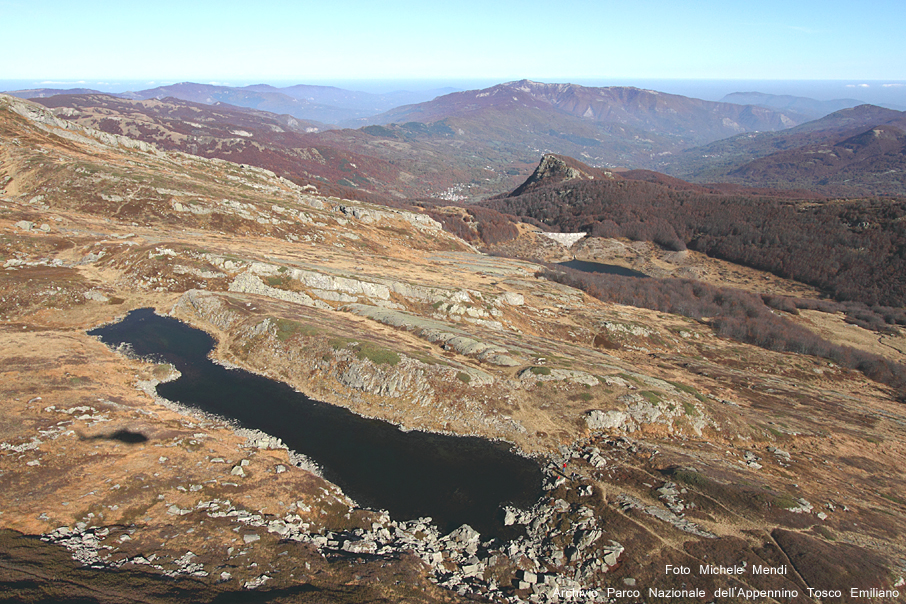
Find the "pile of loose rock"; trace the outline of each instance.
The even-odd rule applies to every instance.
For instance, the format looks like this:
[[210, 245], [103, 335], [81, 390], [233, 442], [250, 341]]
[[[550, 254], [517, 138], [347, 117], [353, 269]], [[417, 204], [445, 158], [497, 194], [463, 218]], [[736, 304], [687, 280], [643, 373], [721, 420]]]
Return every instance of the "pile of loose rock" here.
[[[476, 530], [465, 524], [447, 535], [442, 535], [429, 517], [400, 522], [392, 520], [387, 512], [372, 512], [371, 527], [337, 531], [318, 528], [304, 518], [311, 509], [304, 501], [295, 502], [281, 518], [240, 508], [229, 500], [202, 501], [187, 507], [172, 506], [167, 512], [181, 517], [199, 513], [211, 518], [224, 518], [244, 526], [243, 547], [247, 550], [269, 532], [279, 539], [311, 544], [326, 558], [397, 558], [403, 553], [412, 553], [428, 566], [430, 580], [462, 595], [482, 595], [509, 602], [554, 602], [563, 590], [586, 589], [600, 584], [603, 575], [617, 565], [624, 550], [622, 545], [606, 538], [606, 527], [600, 526], [594, 508], [594, 488], [589, 484], [571, 480], [561, 473], [562, 461], [547, 466], [544, 488], [549, 492], [530, 509], [505, 508], [504, 525], [522, 528], [523, 535], [510, 541], [483, 540]], [[107, 528], [98, 528], [81, 521], [75, 528], [61, 527], [44, 536], [44, 540], [65, 546], [80, 563], [97, 568], [115, 568], [128, 563], [148, 565], [167, 575], [208, 576], [210, 570], [195, 562], [195, 554], [187, 552], [182, 556], [117, 556], [118, 544], [131, 537], [124, 533], [118, 543]], [[265, 574], [243, 583], [246, 589], [256, 589], [273, 577]], [[244, 467], [238, 462], [233, 472], [238, 474]], [[567, 451], [565, 458], [572, 458], [575, 451]]]
[[[512, 541], [482, 540], [480, 534], [466, 524], [443, 537], [429, 518], [395, 522], [385, 511], [375, 514], [370, 529], [359, 528], [345, 531], [316, 531], [295, 512], [278, 519], [266, 519], [263, 515], [234, 507], [229, 501], [216, 500], [198, 503], [196, 509], [212, 517], [228, 517], [249, 527], [260, 527], [282, 539], [309, 543], [327, 558], [374, 557], [396, 558], [404, 551], [416, 555], [429, 567], [430, 577], [437, 584], [461, 594], [495, 594], [512, 602], [522, 602], [527, 596], [539, 602], [555, 601], [557, 590], [578, 589], [597, 583], [595, 575], [605, 573], [617, 564], [623, 550], [622, 544], [605, 539], [605, 530], [597, 525], [596, 515], [590, 506], [547, 497], [528, 510], [505, 509], [505, 525], [522, 525], [526, 534]], [[553, 489], [564, 484], [565, 479], [550, 466], [545, 488]], [[577, 487], [579, 496], [590, 497], [594, 492], [587, 484]], [[299, 501], [298, 509], [304, 510], [305, 504]]]

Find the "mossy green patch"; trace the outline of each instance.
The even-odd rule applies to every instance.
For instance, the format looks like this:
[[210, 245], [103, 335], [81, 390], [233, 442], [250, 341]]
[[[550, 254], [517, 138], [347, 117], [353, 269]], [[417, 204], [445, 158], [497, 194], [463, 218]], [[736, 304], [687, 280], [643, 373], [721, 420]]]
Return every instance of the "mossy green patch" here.
[[675, 480], [689, 485], [702, 487], [710, 483], [710, 481], [707, 477], [700, 473], [692, 470], [683, 469], [679, 469], [672, 473], [672, 476]]
[[277, 338], [282, 341], [286, 341], [297, 335], [314, 336], [321, 333], [319, 329], [312, 326], [295, 321], [281, 318], [275, 320], [276, 331]]
[[639, 394], [641, 396], [651, 404], [656, 406], [662, 401], [662, 397], [660, 393], [653, 391], [640, 391]]
[[689, 394], [693, 396], [702, 402], [706, 402], [708, 399], [693, 387], [685, 384], [670, 381], [669, 383], [679, 390], [685, 393]]
[[782, 438], [784, 437], [784, 433], [770, 426], [766, 426], [767, 431], [771, 433], [775, 438]]
[[642, 385], [643, 383], [637, 378], [629, 374], [625, 373], [620, 373], [618, 376], [627, 381], [633, 382], [637, 384]]
[[368, 342], [360, 344], [354, 348], [359, 359], [367, 359], [376, 364], [384, 364], [395, 365], [399, 363], [401, 359], [398, 353], [394, 351], [380, 347]]
[[285, 276], [270, 276], [265, 278], [265, 281], [269, 286], [277, 288], [285, 288], [289, 281]]
[[800, 507], [800, 502], [791, 496], [787, 495], [782, 495], [775, 498], [773, 503], [778, 507], [789, 510], [790, 509], [794, 509]]
[[372, 342], [364, 341], [357, 341], [351, 338], [338, 337], [329, 340], [330, 346], [339, 350], [353, 344], [352, 349], [358, 358], [363, 360], [367, 359], [376, 364], [383, 364], [396, 365], [402, 360], [397, 352], [391, 350], [380, 346]]
[[898, 504], [902, 505], [906, 505], [906, 500], [897, 496], [890, 494], [881, 494], [881, 497]]
[[536, 366], [529, 369], [533, 374], [540, 375], [551, 375], [551, 370], [547, 367], [542, 367]]
[[153, 376], [157, 379], [160, 380], [164, 379], [171, 375], [175, 368], [172, 364], [168, 363], [162, 363], [155, 366], [152, 371]]
[[351, 343], [357, 341], [353, 338], [341, 337], [334, 337], [336, 338], [331, 338], [328, 342], [330, 346], [334, 349], [338, 350], [347, 347]]

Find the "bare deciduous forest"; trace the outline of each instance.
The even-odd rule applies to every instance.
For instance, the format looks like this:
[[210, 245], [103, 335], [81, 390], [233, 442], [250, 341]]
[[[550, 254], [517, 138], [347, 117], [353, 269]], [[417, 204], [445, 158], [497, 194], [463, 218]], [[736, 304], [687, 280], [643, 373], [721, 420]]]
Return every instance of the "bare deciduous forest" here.
[[[812, 355], [832, 360], [843, 367], [859, 370], [871, 379], [894, 387], [902, 397], [906, 397], [906, 367], [879, 356], [849, 347], [834, 344], [823, 339], [811, 331], [794, 323], [772, 310], [761, 296], [741, 290], [717, 287], [698, 281], [679, 279], [643, 279], [603, 273], [588, 273], [556, 265], [550, 265], [537, 275], [579, 289], [602, 301], [656, 310], [707, 321], [718, 335], [771, 350]], [[796, 312], [795, 299], [773, 297], [766, 301], [775, 308], [783, 305]], [[828, 311], [838, 305], [830, 301]], [[806, 301], [800, 301], [802, 307], [807, 306]]]
[[573, 182], [541, 188], [520, 196], [489, 200], [482, 205], [555, 231], [571, 232], [584, 231], [596, 237], [622, 237], [653, 242], [672, 250], [691, 249], [818, 287], [836, 300], [897, 307], [906, 306], [906, 201], [878, 198], [855, 200], [795, 200], [759, 195], [708, 193], [637, 181], [605, 180]]

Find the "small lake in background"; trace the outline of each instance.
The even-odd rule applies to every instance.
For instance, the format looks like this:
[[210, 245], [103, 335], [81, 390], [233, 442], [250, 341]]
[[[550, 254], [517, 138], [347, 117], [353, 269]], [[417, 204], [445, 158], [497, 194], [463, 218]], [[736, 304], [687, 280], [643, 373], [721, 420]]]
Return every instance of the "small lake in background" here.
[[584, 272], [613, 274], [617, 275], [642, 278], [649, 278], [649, 276], [641, 272], [630, 269], [621, 266], [578, 260], [574, 260], [558, 263], [558, 265], [563, 266]]
[[361, 506], [388, 510], [396, 521], [430, 516], [443, 533], [467, 523], [487, 537], [512, 538], [517, 534], [515, 527], [503, 527], [501, 505], [508, 504], [529, 508], [541, 495], [542, 474], [538, 462], [512, 453], [508, 444], [472, 437], [460, 437], [401, 430], [387, 422], [363, 418], [343, 408], [310, 399], [285, 384], [241, 370], [228, 369], [211, 361], [207, 356], [216, 344], [212, 337], [173, 318], [159, 316], [148, 308], [131, 311], [123, 321], [88, 331], [112, 348], [127, 342], [138, 356], [155, 358], [173, 364], [182, 374], [179, 379], [157, 386], [158, 395], [184, 405], [233, 420], [245, 428], [256, 429], [281, 439], [288, 447], [313, 459], [322, 469], [323, 476], [340, 487]]

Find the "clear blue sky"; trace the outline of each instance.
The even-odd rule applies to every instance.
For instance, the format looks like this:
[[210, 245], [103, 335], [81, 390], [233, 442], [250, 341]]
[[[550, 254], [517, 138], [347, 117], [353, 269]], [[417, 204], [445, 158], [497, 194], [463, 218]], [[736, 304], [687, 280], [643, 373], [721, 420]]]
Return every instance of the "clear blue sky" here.
[[768, 0], [756, 2], [678, 0], [593, 0], [559, 1], [464, 0], [457, 3], [340, 0], [315, 2], [154, 0], [150, 1], [0, 0], [0, 79], [95, 80], [153, 80], [214, 82], [351, 80], [358, 79], [484, 79], [501, 81], [525, 77], [549, 81], [609, 78], [906, 80], [906, 1]]

